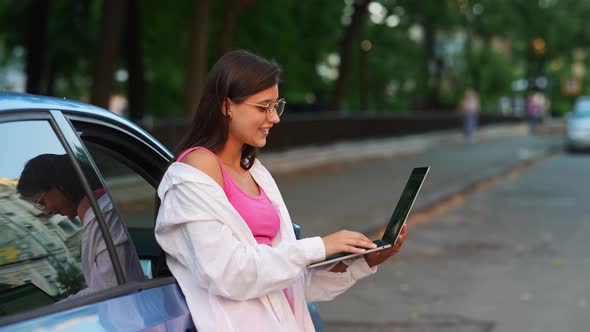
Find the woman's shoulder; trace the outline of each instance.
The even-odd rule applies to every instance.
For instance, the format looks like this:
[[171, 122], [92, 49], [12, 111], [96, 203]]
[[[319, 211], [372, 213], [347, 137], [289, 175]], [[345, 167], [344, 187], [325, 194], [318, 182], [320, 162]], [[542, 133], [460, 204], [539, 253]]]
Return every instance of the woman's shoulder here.
[[223, 177], [220, 163], [216, 156], [211, 152], [207, 150], [203, 149], [197, 149], [187, 154], [180, 162], [186, 164], [195, 168], [204, 173], [210, 177], [214, 180], [223, 188]]

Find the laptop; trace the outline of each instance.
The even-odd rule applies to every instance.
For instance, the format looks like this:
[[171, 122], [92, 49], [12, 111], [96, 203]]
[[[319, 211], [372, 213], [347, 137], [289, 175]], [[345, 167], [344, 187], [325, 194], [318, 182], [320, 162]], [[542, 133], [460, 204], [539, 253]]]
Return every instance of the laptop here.
[[373, 241], [378, 247], [366, 250], [363, 254], [346, 253], [348, 252], [339, 253], [326, 257], [324, 261], [316, 262], [308, 266], [310, 268], [318, 267], [363, 255], [373, 252], [380, 251], [394, 246], [401, 229], [407, 218], [416, 198], [429, 170], [429, 167], [414, 168], [406, 184], [398, 202], [387, 225], [384, 233], [382, 239]]

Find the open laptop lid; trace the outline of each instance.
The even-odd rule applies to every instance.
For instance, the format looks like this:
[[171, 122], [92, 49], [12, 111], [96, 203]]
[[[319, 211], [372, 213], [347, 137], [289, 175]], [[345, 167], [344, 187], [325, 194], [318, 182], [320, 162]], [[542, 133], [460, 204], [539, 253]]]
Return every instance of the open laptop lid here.
[[387, 226], [381, 241], [374, 241], [379, 247], [367, 250], [363, 253], [358, 254], [346, 253], [338, 253], [325, 258], [325, 260], [311, 264], [307, 267], [312, 268], [330, 264], [347, 259], [360, 256], [389, 248], [393, 246], [410, 211], [430, 167], [422, 167], [418, 168], [414, 168], [408, 180], [393, 212], [390, 220]]
[[414, 168], [404, 188], [389, 222], [382, 238], [382, 241], [393, 244], [397, 238], [406, 219], [413, 205], [419, 191], [429, 170], [429, 167], [417, 167], [419, 168]]

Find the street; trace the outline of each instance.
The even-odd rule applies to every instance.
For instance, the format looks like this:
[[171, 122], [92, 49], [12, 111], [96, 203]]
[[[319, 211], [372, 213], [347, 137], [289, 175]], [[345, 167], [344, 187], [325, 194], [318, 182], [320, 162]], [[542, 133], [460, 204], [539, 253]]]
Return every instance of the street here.
[[[590, 155], [578, 154], [572, 155], [561, 152], [561, 136], [514, 136], [475, 144], [442, 147], [402, 159], [378, 160], [326, 167], [277, 179], [293, 219], [302, 226], [304, 236], [323, 235], [344, 228], [374, 232], [385, 223], [413, 166], [431, 166], [431, 172], [415, 205], [415, 211], [423, 211], [429, 218], [411, 223], [407, 240], [401, 252], [381, 267], [376, 274], [361, 281], [346, 293], [330, 302], [318, 303], [327, 331], [587, 331], [590, 325], [589, 310], [590, 293], [585, 286], [590, 270], [589, 252], [590, 222], [590, 187], [586, 183], [590, 167]], [[458, 203], [436, 209], [455, 193], [460, 193]]]

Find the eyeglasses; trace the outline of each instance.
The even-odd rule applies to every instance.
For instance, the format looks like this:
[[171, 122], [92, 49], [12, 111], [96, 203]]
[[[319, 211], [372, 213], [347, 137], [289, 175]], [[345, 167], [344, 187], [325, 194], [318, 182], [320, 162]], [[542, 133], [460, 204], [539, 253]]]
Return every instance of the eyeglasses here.
[[244, 102], [242, 103], [249, 105], [256, 106], [262, 109], [266, 112], [267, 116], [273, 112], [275, 112], [279, 118], [282, 114], [283, 114], [286, 103], [285, 99], [283, 98], [282, 98], [275, 101], [272, 101], [265, 105], [263, 104]]
[[42, 201], [46, 193], [45, 191], [37, 200], [33, 202], [34, 207], [42, 211], [46, 209], [47, 207], [44, 201]]

